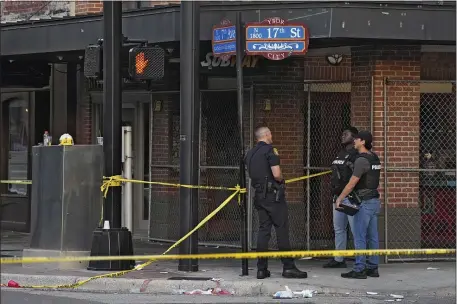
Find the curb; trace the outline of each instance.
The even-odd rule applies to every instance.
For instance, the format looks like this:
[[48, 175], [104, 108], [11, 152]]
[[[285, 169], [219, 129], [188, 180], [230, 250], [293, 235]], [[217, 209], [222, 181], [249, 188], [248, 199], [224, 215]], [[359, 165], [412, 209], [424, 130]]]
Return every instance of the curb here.
[[[177, 294], [178, 290], [191, 291], [197, 289], [205, 290], [217, 287], [233, 292], [237, 296], [248, 296], [252, 297], [263, 296], [272, 296], [275, 292], [285, 289], [283, 284], [287, 284], [290, 289], [297, 291], [309, 289], [314, 291], [318, 294], [362, 296], [367, 296], [366, 291], [319, 286], [315, 286], [295, 281], [283, 282], [263, 280], [241, 281], [202, 281], [151, 279], [102, 278], [87, 283], [74, 289], [67, 289], [65, 290], [79, 291], [77, 290], [96, 293], [136, 293], [162, 295], [166, 295]], [[88, 278], [89, 277], [67, 276], [31, 275], [1, 273], [1, 283], [6, 285], [9, 280], [15, 281], [21, 285], [57, 285], [74, 283]], [[452, 287], [439, 289], [402, 292], [397, 292], [406, 296], [414, 294], [414, 295], [455, 296], [455, 289]], [[378, 295], [390, 293], [379, 291]]]

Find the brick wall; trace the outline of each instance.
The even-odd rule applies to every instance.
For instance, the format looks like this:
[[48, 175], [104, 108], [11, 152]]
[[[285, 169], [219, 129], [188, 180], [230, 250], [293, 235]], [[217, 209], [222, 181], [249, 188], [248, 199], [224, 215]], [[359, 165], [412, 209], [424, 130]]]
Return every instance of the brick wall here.
[[[305, 96], [302, 85], [285, 84], [281, 85], [280, 81], [293, 81], [298, 82], [304, 80], [304, 61], [299, 59], [288, 59], [278, 62], [273, 61], [268, 62], [266, 76], [246, 77], [246, 82], [266, 82], [277, 82], [279, 85], [256, 86], [255, 91], [254, 120], [254, 125], [266, 124], [271, 130], [273, 135], [274, 145], [278, 150], [281, 158], [281, 163], [283, 174], [286, 179], [303, 175], [304, 145], [305, 147], [303, 132], [305, 125], [303, 109]], [[303, 182], [298, 182], [288, 186], [287, 193], [287, 200], [292, 203], [303, 202], [304, 195]], [[271, 103], [271, 111], [264, 111], [265, 101], [268, 99]]]
[[103, 1], [82, 1], [80, 0], [75, 2], [75, 14], [77, 15], [92, 14], [101, 13], [103, 10]]
[[351, 77], [351, 56], [344, 56], [342, 61], [339, 65], [335, 66], [329, 64], [324, 56], [306, 56], [301, 60], [303, 60], [304, 72], [304, 80], [316, 80], [349, 81]]
[[[388, 167], [409, 168], [418, 168], [419, 162], [419, 121], [420, 99], [419, 87], [421, 54], [419, 46], [382, 46], [376, 48], [372, 46], [352, 47], [352, 74], [356, 80], [370, 75], [374, 75], [374, 151], [379, 155], [384, 167], [384, 124], [383, 109], [384, 105], [383, 84], [384, 76], [398, 81], [390, 81], [387, 90], [388, 110], [387, 125]], [[389, 173], [389, 205], [393, 207], [418, 207], [418, 200], [419, 178], [418, 173]], [[369, 103], [368, 94], [354, 94], [352, 101], [352, 114], [353, 124], [366, 126], [369, 115]], [[384, 185], [381, 181], [380, 189], [382, 194]], [[357, 90], [364, 89], [360, 86], [356, 86]]]

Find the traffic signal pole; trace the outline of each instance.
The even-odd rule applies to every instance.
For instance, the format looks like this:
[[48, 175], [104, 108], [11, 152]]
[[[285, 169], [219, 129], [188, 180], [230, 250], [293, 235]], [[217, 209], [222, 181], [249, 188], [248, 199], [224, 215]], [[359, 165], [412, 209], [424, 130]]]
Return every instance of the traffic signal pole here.
[[[200, 21], [199, 2], [195, 1], [181, 1], [181, 29], [180, 52], [180, 183], [194, 185], [198, 184], [199, 178], [199, 138], [200, 102], [199, 79], [199, 65]], [[198, 190], [180, 187], [180, 238], [185, 235], [198, 224]], [[198, 254], [198, 232], [195, 232], [188, 238], [182, 242], [179, 248], [179, 254]], [[178, 268], [181, 271], [198, 271], [198, 260], [181, 259]]]
[[[121, 49], [123, 44], [122, 29], [122, 1], [103, 1], [103, 8], [104, 12], [103, 19], [104, 26], [103, 49], [104, 56], [103, 63], [103, 93], [104, 116], [103, 125], [103, 146], [105, 166], [105, 176], [121, 175], [121, 157], [122, 153], [121, 140], [122, 136], [121, 123], [122, 104], [121, 103], [122, 94], [121, 57]], [[110, 224], [110, 228], [121, 228], [121, 187], [110, 187], [104, 202], [104, 221], [108, 220]]]
[[[122, 132], [121, 126], [122, 102], [121, 50], [123, 45], [122, 28], [122, 1], [103, 1], [104, 14], [103, 18], [104, 28], [103, 51], [103, 104], [104, 108], [103, 119], [103, 141], [104, 163], [104, 175], [110, 177], [122, 174], [121, 165], [122, 146], [121, 142]], [[109, 187], [104, 203], [103, 216], [104, 222], [109, 221], [109, 227], [103, 226], [96, 229], [93, 234], [91, 256], [128, 256], [133, 255], [133, 248], [131, 231], [122, 227], [121, 216], [121, 186]], [[89, 261], [88, 270], [116, 271], [121, 270], [131, 270], [136, 262], [132, 260], [114, 261]]]

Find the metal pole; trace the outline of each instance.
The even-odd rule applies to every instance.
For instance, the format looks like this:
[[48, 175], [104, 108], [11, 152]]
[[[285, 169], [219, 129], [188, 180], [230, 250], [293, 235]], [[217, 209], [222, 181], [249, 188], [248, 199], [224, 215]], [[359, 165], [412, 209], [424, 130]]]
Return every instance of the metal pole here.
[[[154, 107], [152, 98], [152, 94], [151, 96], [151, 100], [149, 104], [149, 132], [148, 137], [149, 141], [148, 148], [148, 181], [152, 183], [152, 160], [153, 152], [152, 154], [153, 140], [153, 124], [154, 120], [153, 113]], [[151, 227], [152, 201], [152, 184], [149, 184], [148, 189], [148, 203], [149, 207], [148, 224], [148, 238], [150, 238]]]
[[[252, 236], [253, 226], [253, 207], [252, 202], [253, 196], [252, 198], [251, 184], [252, 180], [248, 177], [247, 191], [248, 195], [247, 202], [247, 216], [248, 238], [248, 249], [252, 251], [253, 245], [252, 240], [253, 234]], [[253, 119], [254, 107], [254, 85], [251, 85], [250, 89], [249, 108], [249, 148], [252, 149], [253, 147], [253, 125], [254, 117]]]
[[[236, 60], [237, 82], [237, 92], [239, 121], [240, 137], [240, 179], [239, 183], [241, 188], [246, 188], [246, 182], [244, 158], [244, 139], [243, 116], [243, 102], [244, 104], [243, 95], [244, 91], [242, 62], [243, 58], [243, 44], [242, 46], [243, 36], [242, 18], [240, 10], [236, 14]], [[242, 226], [241, 234], [242, 252], [248, 252], [248, 235], [247, 223], [246, 200], [246, 193], [242, 193], [240, 202]], [[242, 259], [242, 276], [248, 276], [248, 259]]]
[[[104, 58], [103, 62], [104, 76], [104, 82], [103, 86], [104, 94], [104, 130], [103, 147], [105, 159], [105, 176], [109, 177], [122, 174], [121, 169], [121, 138], [122, 134], [121, 125], [121, 116], [122, 106], [121, 101], [122, 91], [121, 64], [122, 34], [122, 2], [103, 1], [104, 17], [103, 16], [104, 27], [104, 39], [103, 46]], [[109, 220], [110, 224], [110, 228], [121, 228], [121, 187], [110, 187], [106, 198], [104, 202], [104, 220]]]
[[[200, 27], [199, 2], [195, 1], [181, 1], [181, 51], [180, 78], [181, 82], [180, 103], [180, 184], [197, 184], [199, 176], [199, 120], [200, 104], [199, 100], [200, 96], [199, 89], [199, 57]], [[198, 224], [198, 190], [194, 189], [180, 188], [180, 237], [186, 234]], [[179, 246], [179, 254], [198, 254], [198, 233], [194, 233]], [[182, 259], [179, 262], [178, 270], [182, 271], [198, 271], [198, 260]]]
[[[388, 149], [387, 148], [387, 100], [388, 102], [387, 93], [387, 78], [385, 77], [383, 81], [383, 96], [384, 100], [383, 109], [383, 125], [384, 133], [383, 131], [384, 143], [384, 174], [384, 237], [385, 249], [388, 249], [388, 219], [387, 221], [388, 215], [388, 188], [387, 184], [388, 180], [387, 175], [387, 164], [388, 160], [387, 153]], [[386, 263], [388, 263], [388, 257], [386, 254], [384, 257]]]
[[[307, 168], [307, 173], [306, 173], [309, 177], [310, 173], [310, 168], [309, 170], [310, 165], [311, 143], [310, 144], [311, 136], [310, 137], [311, 128], [311, 83], [308, 84], [307, 113]], [[307, 207], [306, 205], [307, 219], [306, 223], [307, 229], [307, 250], [310, 250], [310, 179], [307, 179], [307, 185], [306, 189], [307, 193]]]

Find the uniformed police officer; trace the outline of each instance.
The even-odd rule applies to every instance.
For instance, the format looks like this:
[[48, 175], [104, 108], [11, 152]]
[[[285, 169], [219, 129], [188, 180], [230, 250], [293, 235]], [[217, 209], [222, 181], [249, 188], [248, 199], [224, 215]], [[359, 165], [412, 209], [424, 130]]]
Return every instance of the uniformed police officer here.
[[[331, 166], [332, 171], [331, 184], [333, 197], [332, 202], [339, 196], [349, 181], [353, 171], [353, 165], [358, 153], [354, 146], [354, 137], [358, 132], [357, 128], [353, 127], [349, 127], [343, 131], [341, 143], [343, 147], [337, 155]], [[347, 230], [348, 222], [351, 228], [353, 217], [339, 211], [333, 205], [333, 221], [335, 236], [335, 250], [347, 250]], [[323, 266], [325, 268], [346, 268], [347, 266], [343, 257], [335, 257]]]
[[[379, 185], [381, 165], [379, 158], [375, 153], [371, 151], [372, 145], [372, 134], [367, 131], [361, 131], [355, 136], [354, 145], [359, 154], [354, 164], [354, 169], [353, 174], [349, 182], [336, 200], [336, 208], [339, 208], [342, 201], [354, 190], [361, 201], [358, 212], [353, 217], [353, 223], [352, 230], [354, 237], [355, 248], [363, 250], [367, 249], [367, 244], [369, 249], [379, 249], [378, 226], [378, 216], [380, 209], [379, 193], [377, 189]], [[340, 274], [343, 278], [364, 279], [368, 276], [373, 277], [379, 277], [378, 268], [379, 260], [379, 256], [371, 256], [366, 259], [366, 256], [356, 256], [353, 270], [347, 273]]]
[[[245, 160], [252, 183], [250, 184], [255, 188], [254, 205], [258, 212], [259, 228], [257, 240], [257, 252], [268, 252], [268, 246], [271, 235], [271, 227], [275, 227], [277, 238], [278, 249], [282, 251], [287, 251], [291, 250], [289, 238], [288, 208], [285, 198], [285, 182], [282, 175], [280, 167], [280, 159], [277, 150], [272, 147], [272, 135], [269, 129], [265, 125], [255, 129], [255, 136], [258, 144], [246, 154]], [[307, 273], [297, 269], [292, 258], [282, 258], [283, 268], [282, 276], [288, 278], [307, 278]], [[271, 276], [268, 270], [268, 259], [260, 258], [257, 264], [257, 279], [263, 279]]]

